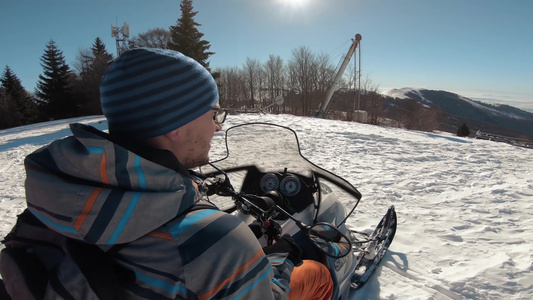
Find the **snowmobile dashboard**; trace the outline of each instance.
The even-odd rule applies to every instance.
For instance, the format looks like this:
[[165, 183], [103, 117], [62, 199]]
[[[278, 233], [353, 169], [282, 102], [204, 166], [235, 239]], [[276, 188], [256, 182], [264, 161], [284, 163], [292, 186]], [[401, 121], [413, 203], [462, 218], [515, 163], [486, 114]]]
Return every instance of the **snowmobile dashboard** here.
[[276, 204], [291, 214], [297, 212], [301, 211], [314, 202], [315, 193], [318, 191], [317, 182], [312, 178], [300, 175], [302, 174], [291, 173], [286, 170], [282, 172], [270, 172], [266, 173], [262, 172], [256, 168], [250, 167], [244, 179], [240, 192], [247, 194], [263, 195], [273, 191], [278, 192], [281, 196]]

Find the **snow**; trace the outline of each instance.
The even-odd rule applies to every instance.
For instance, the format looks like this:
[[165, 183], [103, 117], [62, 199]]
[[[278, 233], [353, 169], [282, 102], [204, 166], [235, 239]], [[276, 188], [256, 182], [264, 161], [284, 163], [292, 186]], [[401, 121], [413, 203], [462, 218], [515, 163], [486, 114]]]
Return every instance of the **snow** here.
[[[526, 118], [522, 116], [500, 110], [497, 109], [498, 106], [501, 106], [501, 104], [494, 104], [484, 103], [485, 105], [479, 102], [485, 102], [483, 101], [475, 101], [469, 98], [462, 96], [458, 95], [458, 99], [462, 100], [467, 102], [478, 109], [484, 111], [489, 114], [494, 115], [498, 115], [503, 116], [514, 119], [525, 120]], [[407, 88], [393, 89], [387, 90], [382, 92], [382, 95], [388, 96], [393, 98], [404, 99], [408, 99], [412, 97], [406, 94], [412, 93], [419, 96], [423, 102], [428, 103], [433, 103], [430, 99], [424, 97], [421, 91], [425, 89], [405, 87]]]
[[[303, 154], [315, 163], [346, 178], [364, 194], [360, 205], [348, 224], [356, 229], [367, 230], [374, 227], [390, 205], [395, 205], [398, 216], [398, 230], [389, 251], [366, 286], [351, 294], [351, 299], [533, 299], [533, 192], [533, 164], [531, 149], [516, 147], [503, 143], [457, 137], [443, 132], [427, 133], [348, 122], [280, 115], [233, 115], [228, 117], [225, 127], [253, 121], [270, 122], [290, 127], [298, 133]], [[29, 153], [55, 139], [69, 135], [68, 123], [82, 121], [105, 131], [107, 125], [103, 117], [97, 116], [37, 124], [0, 131], [0, 236], [7, 234], [13, 225], [17, 214], [25, 208], [23, 159]], [[224, 156], [223, 133], [218, 133], [212, 143], [212, 159]]]
[[471, 99], [465, 97], [461, 97], [459, 98], [465, 101], [466, 101], [479, 109], [484, 110], [493, 115], [503, 115], [508, 117], [509, 118], [521, 120], [526, 120], [526, 118], [512, 113], [503, 112], [497, 109], [497, 107], [501, 106], [501, 104], [493, 104], [491, 105], [495, 108], [490, 108], [492, 107], [486, 105], [482, 105], [479, 101], [475, 101]]
[[396, 88], [384, 91], [382, 94], [386, 96], [390, 96], [390, 97], [402, 99], [406, 99], [410, 98], [410, 97], [406, 95], [410, 92], [417, 92], [421, 89], [419, 89], [407, 87], [398, 89]]

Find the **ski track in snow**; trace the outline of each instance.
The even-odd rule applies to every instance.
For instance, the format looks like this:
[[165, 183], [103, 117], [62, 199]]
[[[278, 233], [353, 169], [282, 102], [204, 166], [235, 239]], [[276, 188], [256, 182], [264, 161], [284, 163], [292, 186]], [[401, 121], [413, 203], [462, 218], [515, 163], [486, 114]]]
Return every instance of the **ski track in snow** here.
[[[354, 123], [281, 115], [238, 115], [229, 117], [224, 127], [250, 122], [270, 122], [290, 127], [297, 132], [303, 154], [314, 163], [345, 178], [357, 187], [364, 196], [349, 223], [351, 227], [361, 230], [372, 230], [390, 205], [395, 205], [398, 217], [398, 228], [390, 249], [368, 283], [361, 289], [351, 294], [351, 299], [533, 299], [533, 203], [533, 167], [532, 150], [488, 141], [459, 138], [447, 133], [426, 133]], [[23, 183], [24, 177], [23, 159], [29, 153], [55, 139], [69, 135], [67, 124], [73, 121], [82, 121], [103, 130], [107, 127], [101, 116], [44, 123], [0, 131], [0, 216], [2, 220], [0, 232], [2, 236], [8, 233], [15, 221], [15, 216], [25, 208]], [[222, 133], [216, 133], [210, 158], [222, 158], [225, 154]]]

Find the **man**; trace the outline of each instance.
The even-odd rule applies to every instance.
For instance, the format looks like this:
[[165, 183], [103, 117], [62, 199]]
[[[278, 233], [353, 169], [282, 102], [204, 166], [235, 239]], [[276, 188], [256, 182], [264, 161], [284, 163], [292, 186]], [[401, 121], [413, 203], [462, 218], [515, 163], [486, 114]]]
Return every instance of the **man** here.
[[[289, 238], [265, 252], [271, 253], [267, 257], [251, 230], [236, 217], [219, 211], [202, 200], [194, 178], [187, 170], [206, 164], [209, 160], [210, 143], [215, 133], [220, 130], [224, 115], [219, 114], [218, 93], [216, 84], [208, 71], [195, 61], [176, 51], [140, 48], [127, 51], [112, 64], [102, 79], [101, 90], [102, 109], [108, 121], [109, 134], [81, 124], [71, 124], [73, 136], [57, 141], [29, 155], [25, 161], [27, 173], [26, 194], [29, 212], [48, 228], [61, 234], [112, 253], [115, 277], [111, 282], [113, 297], [138, 299], [285, 299], [289, 290], [289, 284], [294, 262], [288, 259], [299, 261], [300, 250]], [[58, 279], [46, 292], [51, 298], [94, 299], [103, 297], [99, 287], [87, 282], [85, 272], [77, 272], [61, 265], [54, 268]], [[2, 274], [7, 284], [10, 275]], [[326, 292], [333, 287], [327, 283]], [[304, 284], [294, 289], [303, 289]]]

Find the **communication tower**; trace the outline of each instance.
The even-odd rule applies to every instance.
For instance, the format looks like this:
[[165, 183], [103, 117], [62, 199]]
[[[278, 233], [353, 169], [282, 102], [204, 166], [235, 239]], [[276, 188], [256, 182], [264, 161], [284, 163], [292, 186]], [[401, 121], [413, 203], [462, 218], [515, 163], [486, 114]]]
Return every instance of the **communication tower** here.
[[111, 36], [116, 38], [117, 57], [119, 56], [128, 49], [128, 45], [127, 43], [129, 36], [129, 26], [125, 21], [123, 27], [119, 27], [112, 24], [111, 27]]

